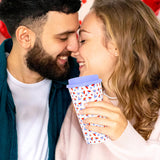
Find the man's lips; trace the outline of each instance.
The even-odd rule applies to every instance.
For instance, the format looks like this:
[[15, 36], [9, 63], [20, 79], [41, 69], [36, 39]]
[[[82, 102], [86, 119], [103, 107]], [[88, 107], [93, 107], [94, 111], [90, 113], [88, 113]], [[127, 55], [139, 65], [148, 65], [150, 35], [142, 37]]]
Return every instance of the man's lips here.
[[57, 59], [58, 64], [63, 65], [67, 62], [68, 62], [68, 56], [59, 56]]
[[58, 55], [57, 59], [57, 63], [60, 65], [65, 65], [68, 61], [68, 57], [71, 56], [71, 52], [67, 51], [64, 51], [64, 52]]

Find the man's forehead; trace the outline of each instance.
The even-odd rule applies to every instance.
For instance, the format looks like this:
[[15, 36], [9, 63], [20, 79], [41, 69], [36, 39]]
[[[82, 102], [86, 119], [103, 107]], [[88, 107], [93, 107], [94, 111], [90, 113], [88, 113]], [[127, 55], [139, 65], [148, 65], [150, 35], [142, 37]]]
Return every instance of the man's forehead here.
[[56, 34], [59, 35], [61, 36], [62, 35], [70, 34], [74, 33], [79, 30], [80, 26], [79, 25], [76, 29], [72, 30], [67, 30]]
[[78, 12], [74, 13], [68, 14], [62, 12], [54, 11], [49, 11], [48, 14], [48, 20], [49, 20], [61, 23], [67, 22], [68, 19], [75, 21], [78, 20]]
[[76, 32], [79, 28], [78, 13], [68, 14], [63, 13], [54, 11], [52, 11], [48, 13], [48, 19], [46, 24], [46, 28], [50, 30], [55, 30], [53, 31], [57, 34], [67, 34], [71, 33]]

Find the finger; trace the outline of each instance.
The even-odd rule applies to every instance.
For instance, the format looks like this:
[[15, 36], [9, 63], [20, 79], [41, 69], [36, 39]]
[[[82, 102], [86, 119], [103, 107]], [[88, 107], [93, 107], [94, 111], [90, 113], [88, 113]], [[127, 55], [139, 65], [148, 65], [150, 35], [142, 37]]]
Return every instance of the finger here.
[[111, 122], [111, 125], [102, 125], [104, 126], [100, 125], [102, 126], [90, 125], [93, 123], [90, 123], [86, 125], [85, 124], [85, 128], [94, 132], [96, 132], [104, 134], [111, 138], [113, 140], [115, 140], [121, 136], [127, 126], [127, 124], [122, 126], [123, 125], [120, 125], [116, 122]]
[[87, 115], [88, 114], [93, 115], [97, 115], [101, 116], [106, 117], [112, 120], [115, 119], [117, 119], [117, 113], [107, 109], [105, 109], [102, 107], [91, 107], [93, 108], [88, 108], [84, 109], [79, 112], [81, 114]]
[[116, 106], [114, 106], [114, 105], [104, 101], [100, 101], [98, 102], [90, 102], [85, 104], [85, 108], [87, 109], [88, 108], [93, 108], [94, 107], [98, 109], [100, 107], [106, 109], [107, 109], [114, 112], [118, 112], [119, 108]]
[[96, 132], [102, 134], [103, 134], [107, 136], [110, 136], [108, 135], [109, 131], [109, 127], [105, 127], [104, 125], [104, 127], [100, 127], [91, 125], [87, 125], [84, 127], [90, 131]]
[[84, 120], [83, 121], [84, 124], [94, 124], [102, 126], [109, 126], [107, 127], [113, 126], [111, 125], [115, 122], [109, 120], [108, 118], [100, 117], [96, 116], [98, 117], [91, 117]]

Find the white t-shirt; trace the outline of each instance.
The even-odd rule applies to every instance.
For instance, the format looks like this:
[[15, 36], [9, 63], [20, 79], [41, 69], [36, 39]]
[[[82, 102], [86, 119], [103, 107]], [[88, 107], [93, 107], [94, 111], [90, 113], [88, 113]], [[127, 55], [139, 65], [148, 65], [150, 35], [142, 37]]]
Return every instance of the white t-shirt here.
[[19, 81], [14, 78], [8, 71], [8, 77], [7, 81], [11, 90], [14, 101], [16, 108], [16, 124], [17, 128], [18, 144], [18, 160], [47, 160], [48, 156], [48, 136], [47, 129], [48, 125], [49, 109], [49, 96], [51, 84], [51, 80], [45, 79], [37, 83], [31, 84], [26, 84]]

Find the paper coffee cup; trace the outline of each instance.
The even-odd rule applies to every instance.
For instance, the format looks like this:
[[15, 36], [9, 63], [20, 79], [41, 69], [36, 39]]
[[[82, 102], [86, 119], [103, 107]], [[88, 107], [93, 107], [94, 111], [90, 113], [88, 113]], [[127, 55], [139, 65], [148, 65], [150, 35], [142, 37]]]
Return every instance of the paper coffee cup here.
[[[93, 144], [102, 143], [106, 141], [107, 137], [106, 135], [91, 131], [90, 131], [85, 128], [85, 124], [83, 124], [83, 120], [89, 117], [96, 117], [99, 115], [83, 115], [79, 114], [79, 111], [86, 108], [85, 107], [84, 104], [88, 102], [92, 102], [101, 101], [103, 100], [103, 95], [101, 82], [102, 80], [98, 78], [98, 75], [88, 75], [90, 76], [86, 76], [69, 79], [69, 83], [67, 86], [67, 87], [69, 90], [72, 100], [74, 106], [76, 111], [83, 134], [87, 144]], [[95, 124], [94, 124], [92, 125], [97, 125]]]

